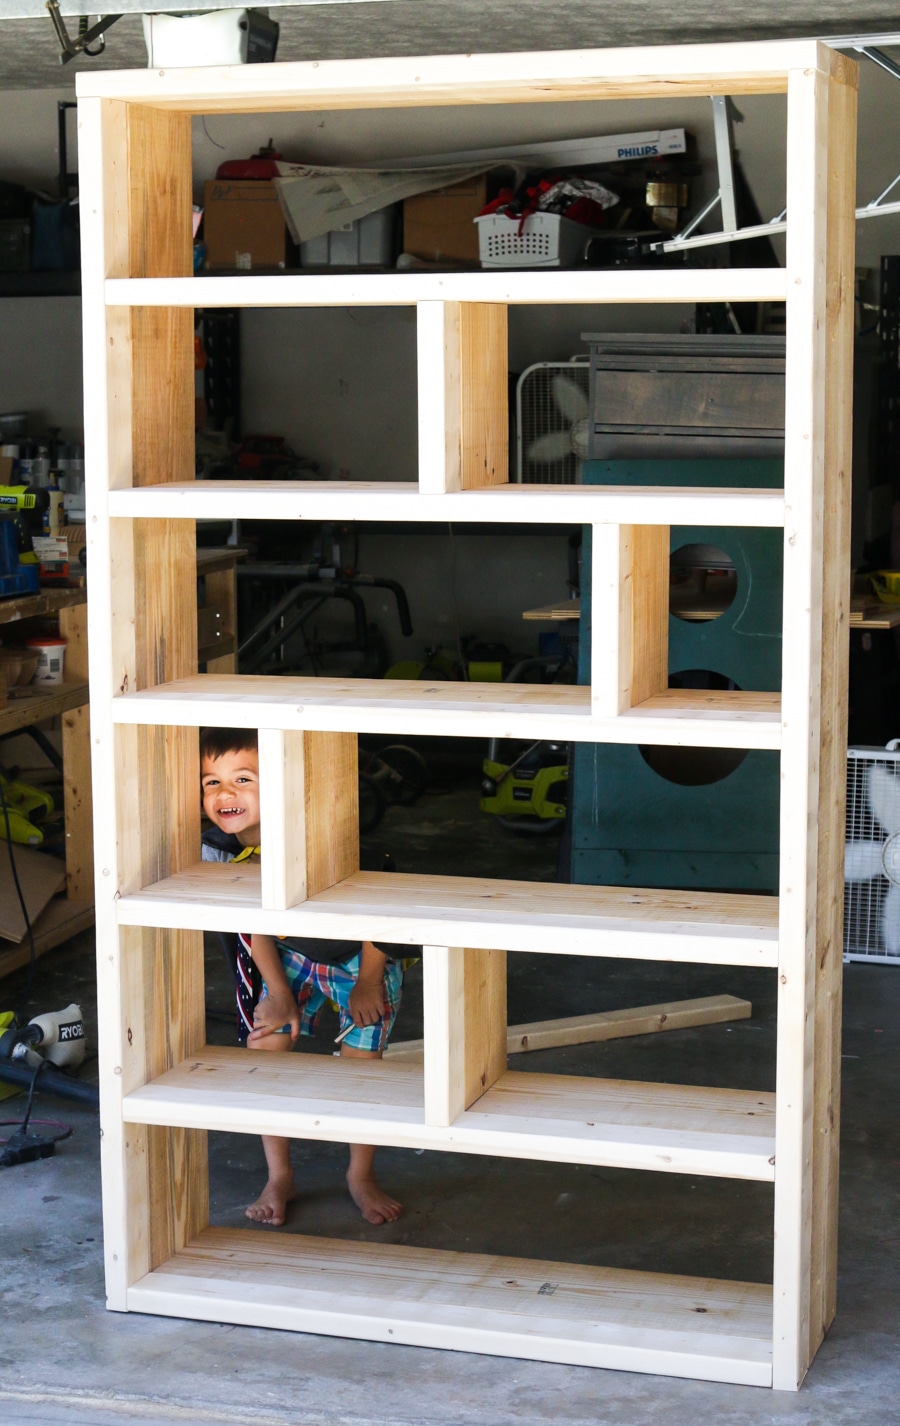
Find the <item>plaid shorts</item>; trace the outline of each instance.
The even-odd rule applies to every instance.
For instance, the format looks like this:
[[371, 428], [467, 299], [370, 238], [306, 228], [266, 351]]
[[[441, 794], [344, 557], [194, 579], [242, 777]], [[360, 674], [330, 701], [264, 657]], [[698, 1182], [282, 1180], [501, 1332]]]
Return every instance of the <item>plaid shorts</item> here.
[[[386, 1048], [401, 1001], [403, 974], [402, 962], [388, 959], [385, 964], [384, 979], [385, 1002], [381, 1020], [375, 1024], [364, 1027], [355, 1026], [349, 1013], [349, 998], [358, 978], [360, 966], [359, 953], [347, 962], [335, 965], [312, 961], [280, 940], [276, 941], [283, 968], [301, 1013], [300, 1033], [309, 1036], [314, 1035], [321, 1009], [329, 1001], [337, 1006], [340, 1018], [340, 1032], [353, 1025], [344, 1043], [353, 1048], [368, 1050], [382, 1050]], [[250, 957], [250, 936], [239, 935], [241, 946]], [[268, 995], [264, 984], [260, 1000]], [[285, 1026], [279, 1033], [288, 1032]]]

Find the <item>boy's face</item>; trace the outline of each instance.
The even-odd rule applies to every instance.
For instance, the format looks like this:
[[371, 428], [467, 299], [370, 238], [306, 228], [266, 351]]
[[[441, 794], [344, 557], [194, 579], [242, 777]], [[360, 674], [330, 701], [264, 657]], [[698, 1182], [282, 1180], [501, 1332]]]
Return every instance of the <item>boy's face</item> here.
[[205, 814], [213, 824], [222, 830], [237, 836], [243, 846], [257, 846], [260, 841], [260, 820], [258, 754], [254, 748], [228, 752], [217, 758], [204, 757], [201, 768], [202, 803]]

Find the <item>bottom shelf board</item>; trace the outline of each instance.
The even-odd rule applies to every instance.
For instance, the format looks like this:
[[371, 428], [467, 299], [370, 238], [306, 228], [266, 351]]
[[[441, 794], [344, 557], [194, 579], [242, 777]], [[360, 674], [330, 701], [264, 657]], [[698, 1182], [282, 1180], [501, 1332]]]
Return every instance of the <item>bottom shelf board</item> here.
[[774, 1095], [768, 1093], [508, 1071], [449, 1127], [425, 1123], [423, 1070], [417, 1064], [366, 1061], [315, 1054], [271, 1054], [224, 1047], [208, 1047], [123, 1099], [125, 1122], [474, 1153], [498, 1156], [772, 1181], [774, 1177]]
[[769, 1286], [557, 1263], [240, 1229], [208, 1228], [179, 1253], [128, 1289], [127, 1309], [131, 1311], [511, 1357], [760, 1386], [772, 1383], [772, 1292]]

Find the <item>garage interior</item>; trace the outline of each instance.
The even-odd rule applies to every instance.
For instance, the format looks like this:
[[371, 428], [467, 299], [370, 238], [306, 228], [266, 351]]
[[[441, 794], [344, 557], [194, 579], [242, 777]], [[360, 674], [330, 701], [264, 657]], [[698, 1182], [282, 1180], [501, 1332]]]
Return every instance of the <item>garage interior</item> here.
[[[432, 1422], [655, 1421], [664, 1411], [677, 1423], [705, 1410], [729, 1422], [890, 1420], [897, 1388], [896, 1185], [894, 966], [848, 961], [845, 965], [838, 1315], [799, 1395], [471, 1354], [105, 1312], [97, 1120], [90, 1108], [40, 1091], [34, 1115], [73, 1126], [53, 1157], [5, 1169], [2, 1198], [10, 1248], [0, 1398], [10, 1421]], [[198, 528], [198, 546], [247, 549], [236, 570], [240, 670], [372, 678], [398, 666], [449, 680], [467, 662], [575, 679], [578, 633], [573, 620], [523, 619], [523, 613], [572, 603], [573, 586], [584, 589], [586, 547], [572, 527], [385, 527], [363, 519], [348, 531], [277, 527], [241, 519]], [[568, 766], [568, 815], [541, 818], [494, 806], [497, 772], [521, 754], [465, 738], [414, 739], [413, 779], [385, 777], [378, 754], [407, 737], [379, 738], [361, 754], [374, 825], [360, 835], [361, 865], [420, 874], [772, 892], [771, 768], [763, 751], [715, 771], [654, 766], [653, 758], [572, 761], [554, 746], [544, 766]], [[344, 1148], [305, 1140], [293, 1146], [301, 1194], [281, 1231], [761, 1283], [771, 1280], [772, 1186], [738, 1180], [389, 1148], [379, 1150], [379, 1174], [406, 1207], [396, 1224], [364, 1225], [343, 1192]], [[319, 480], [414, 481], [416, 464], [416, 326], [406, 308], [242, 310], [235, 433], [279, 435], [293, 454], [278, 460]], [[626, 1038], [526, 1051], [510, 1065], [546, 1073], [773, 1091], [776, 986], [768, 970], [622, 959], [518, 954], [509, 957], [509, 1026], [728, 995], [751, 1003], [748, 1017]], [[747, 26], [696, 3], [674, 18], [652, 3], [615, 25], [598, 4], [522, 7], [383, 3], [281, 7], [278, 60], [529, 50], [850, 34], [846, 5], [793, 13], [790, 28], [755, 5]], [[28, 438], [78, 445], [83, 427], [78, 274], [0, 273], [5, 321], [0, 328], [0, 408], [29, 413]], [[896, 566], [891, 537], [895, 478], [878, 424], [891, 255], [900, 251], [900, 216], [882, 215], [857, 224], [852, 566], [863, 573]], [[2, 179], [44, 192], [56, 190], [60, 101], [73, 99], [72, 71], [94, 64], [117, 70], [146, 64], [138, 18], [127, 15], [108, 33], [104, 55], [59, 69], [50, 24], [32, 17], [4, 21]], [[271, 145], [288, 160], [337, 165], [408, 154], [410, 132], [403, 110], [359, 114], [217, 115], [193, 123], [195, 200], [221, 165]], [[572, 306], [510, 309], [509, 372], [572, 358], [634, 334], [658, 346], [705, 330], [696, 307]], [[88, 1055], [79, 1080], [97, 1082], [94, 933], [84, 930], [5, 975], [0, 1006], [32, 1015], [75, 1002], [83, 1007]], [[700, 209], [716, 190], [716, 131], [709, 99], [622, 101], [579, 115], [579, 136], [684, 127], [694, 142], [689, 213]], [[422, 114], [413, 151], [427, 154], [574, 138], [565, 104], [517, 109], [474, 105], [448, 130], [442, 110]], [[896, 732], [897, 658], [893, 632], [879, 625], [851, 631], [850, 745], [883, 747]], [[784, 97], [741, 96], [734, 125], [741, 170], [762, 222], [784, 208]], [[900, 169], [891, 116], [900, 108], [900, 81], [876, 61], [861, 56], [857, 205], [870, 204]], [[237, 1229], [264, 1170], [255, 1136], [213, 1133], [210, 1142], [211, 1222]], [[293, 636], [247, 638], [297, 580], [284, 566], [321, 570], [348, 564], [360, 576], [344, 598], [323, 600]], [[207, 1042], [234, 1045], [233, 983], [217, 935], [206, 946]], [[765, 550], [705, 553], [704, 573], [739, 584], [750, 568], [778, 581]], [[23, 737], [0, 748], [2, 765], [51, 787], [54, 762]], [[422, 1037], [421, 964], [408, 970], [395, 1042]], [[854, 14], [851, 30], [891, 57], [889, 20]], [[721, 859], [712, 882], [680, 822], [693, 825], [706, 808], [704, 851]], [[332, 1054], [337, 1021], [327, 1016], [302, 1053]], [[210, 463], [231, 451], [222, 428], [197, 445]], [[625, 809], [643, 812], [643, 840], [627, 842]], [[673, 613], [670, 649], [698, 631]], [[710, 667], [717, 672], [714, 619], [702, 625]], [[672, 572], [676, 590], [695, 576], [687, 556]], [[777, 345], [777, 313], [754, 326]], [[704, 544], [702, 531], [685, 529], [678, 550]], [[208, 416], [221, 395], [199, 378]], [[733, 791], [722, 802], [698, 803], [710, 787]], [[782, 237], [773, 234], [769, 262], [783, 263]], [[11, 1120], [24, 1112], [22, 1095], [5, 1101]], [[774, 633], [763, 621], [752, 656]]]

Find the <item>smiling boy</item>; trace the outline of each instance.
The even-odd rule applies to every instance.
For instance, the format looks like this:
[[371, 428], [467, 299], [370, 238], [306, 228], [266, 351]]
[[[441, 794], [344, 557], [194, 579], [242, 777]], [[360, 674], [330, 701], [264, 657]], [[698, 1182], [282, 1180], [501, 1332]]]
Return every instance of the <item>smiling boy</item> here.
[[[300, 1034], [313, 1035], [320, 1009], [328, 999], [338, 1005], [342, 1032], [348, 1031], [339, 1051], [344, 1058], [381, 1059], [399, 1007], [402, 984], [402, 962], [391, 954], [404, 948], [371, 943], [254, 935], [240, 935], [238, 973], [248, 980], [250, 957], [262, 976], [263, 987], [246, 1040], [249, 1049], [288, 1052]], [[224, 848], [210, 860], [258, 860], [260, 855], [260, 798], [257, 735], [252, 729], [205, 729], [200, 736], [202, 810], [217, 829], [235, 838], [236, 854]], [[255, 1221], [277, 1227], [284, 1222], [286, 1205], [298, 1195], [290, 1162], [290, 1140], [264, 1135], [262, 1139], [269, 1175], [262, 1193], [245, 1211]], [[351, 1145], [347, 1182], [350, 1193], [365, 1219], [374, 1225], [398, 1219], [403, 1207], [380, 1187], [374, 1174], [374, 1145]]]

